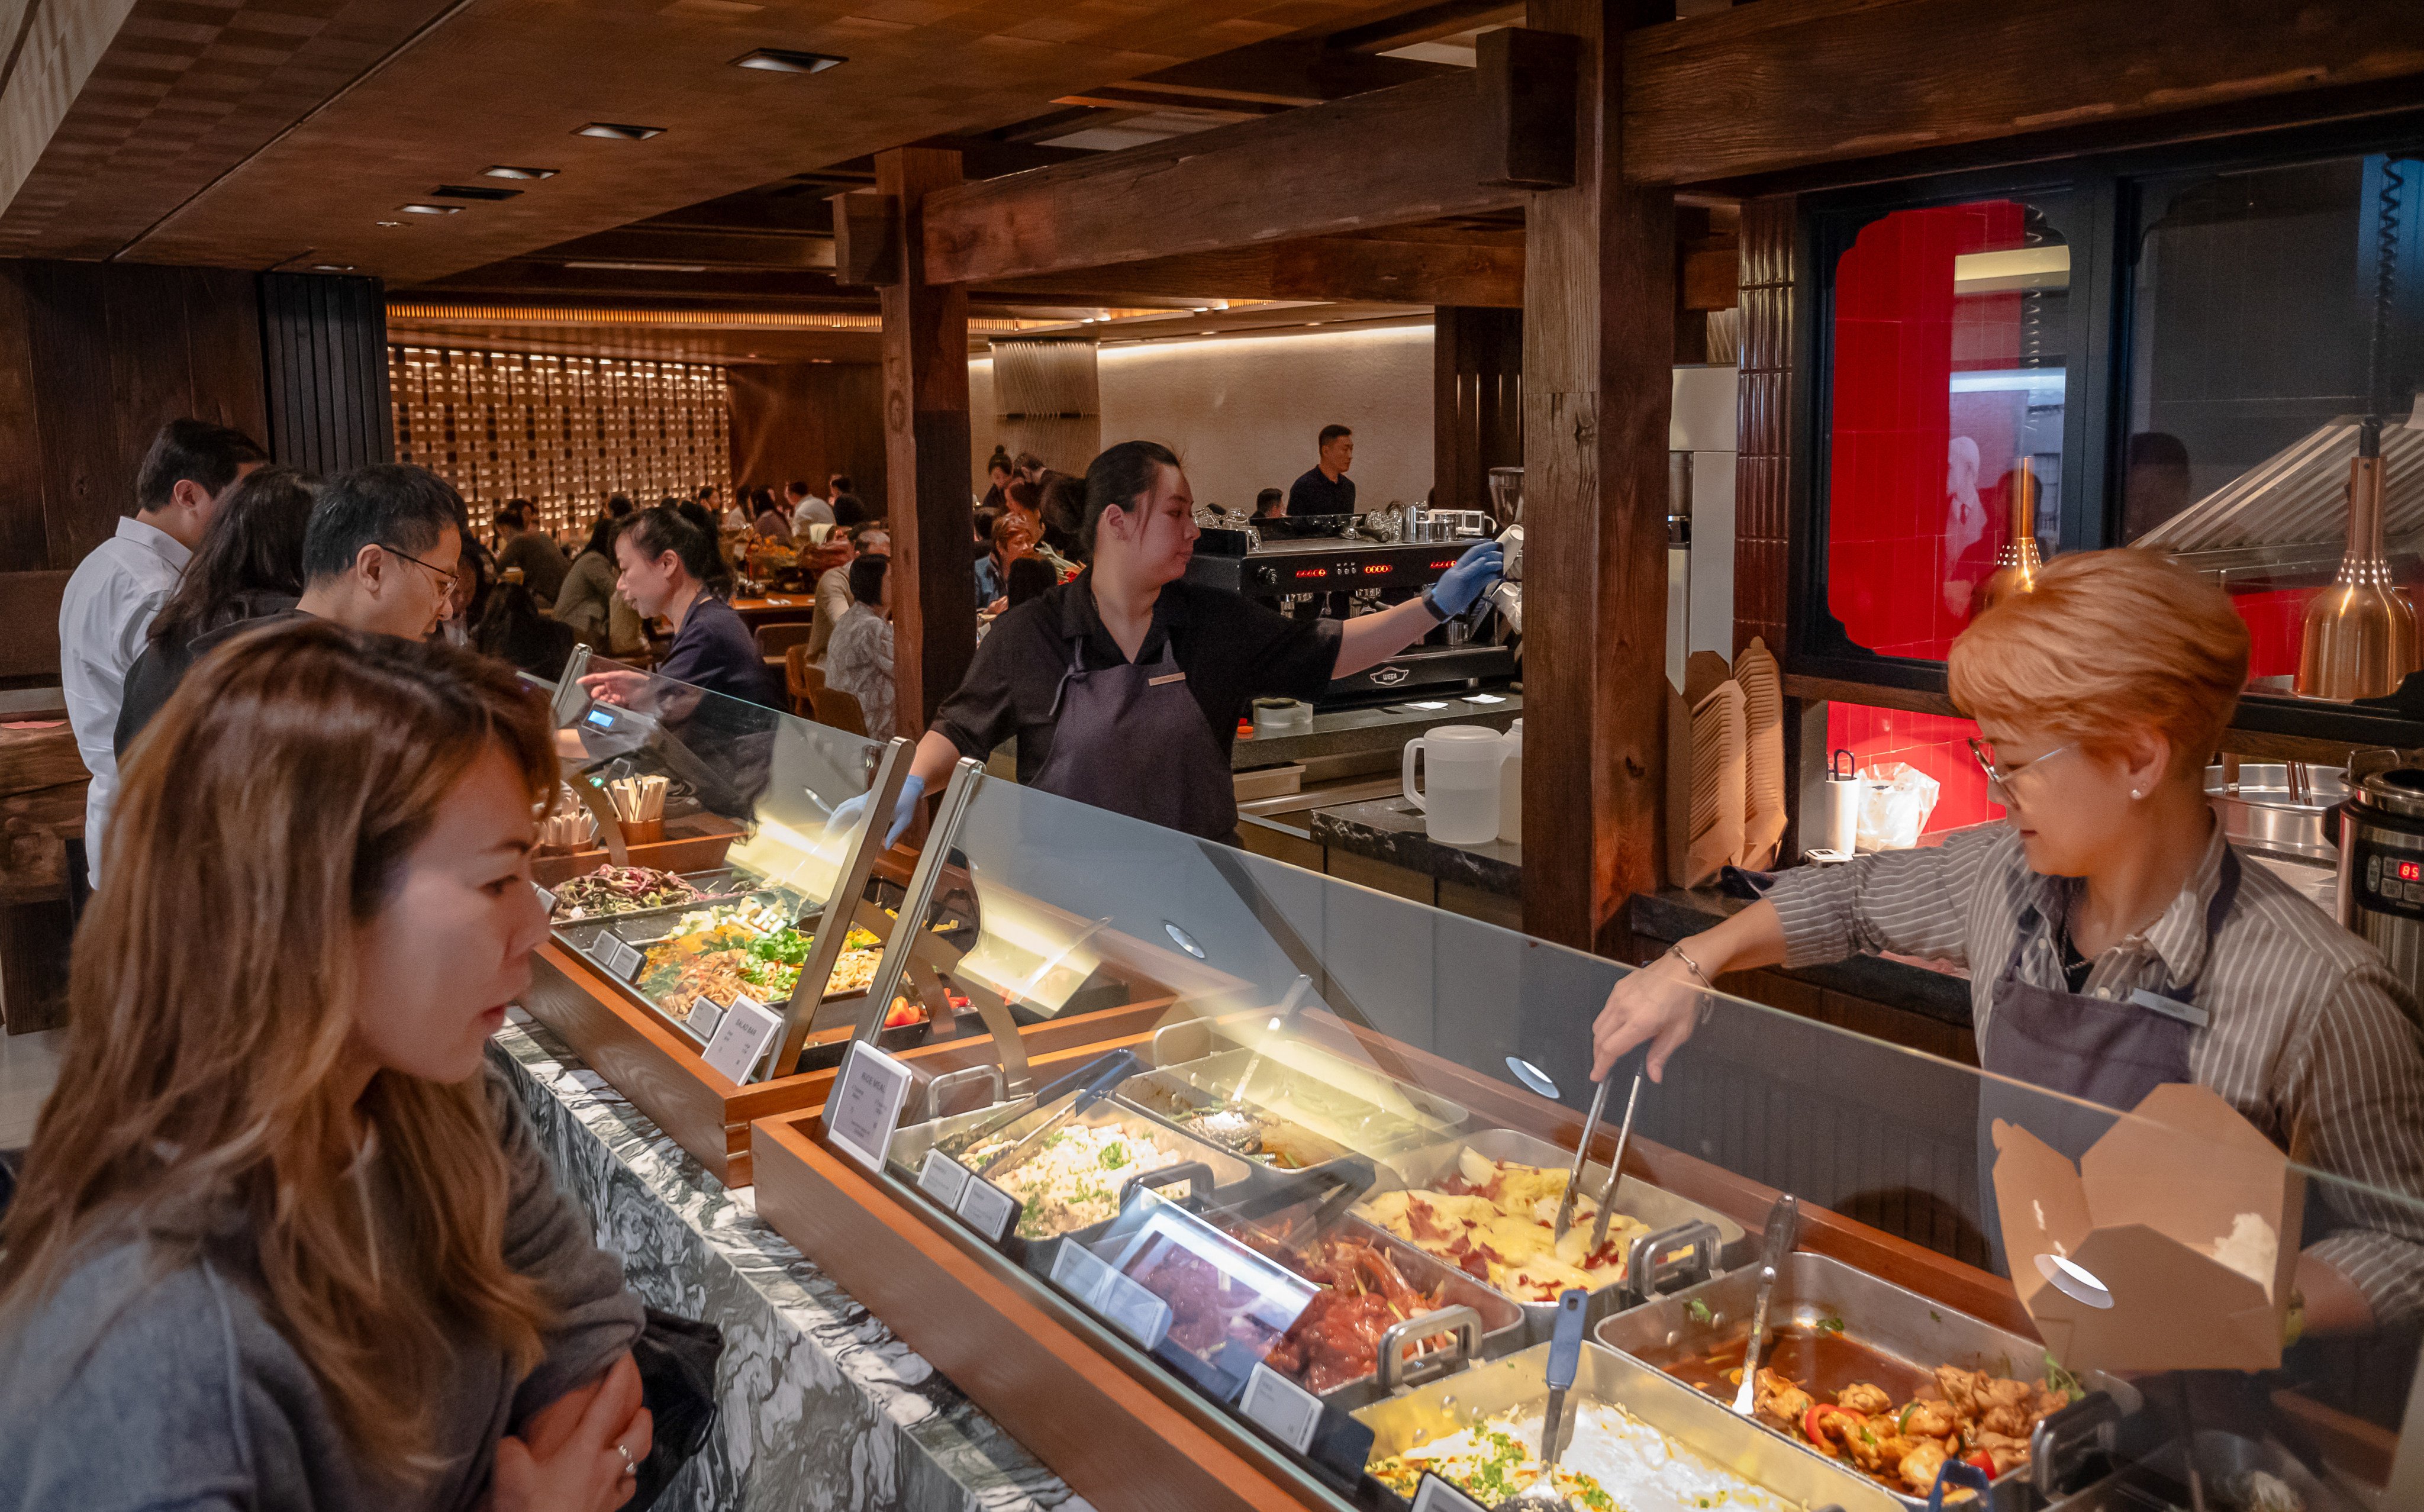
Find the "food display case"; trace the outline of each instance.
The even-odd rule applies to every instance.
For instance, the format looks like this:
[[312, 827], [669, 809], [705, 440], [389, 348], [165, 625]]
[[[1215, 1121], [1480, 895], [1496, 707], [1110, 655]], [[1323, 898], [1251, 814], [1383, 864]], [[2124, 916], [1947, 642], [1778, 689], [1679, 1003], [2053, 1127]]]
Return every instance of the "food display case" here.
[[[821, 1104], [847, 1042], [871, 1012], [874, 1041], [937, 1078], [994, 1062], [997, 1021], [1026, 1064], [1152, 1026], [1152, 993], [1112, 977], [1057, 995], [1054, 1012], [1005, 1011], [995, 994], [974, 1003], [952, 973], [980, 938], [965, 893], [940, 888], [921, 910], [922, 928], [901, 929], [896, 909], [911, 878], [908, 852], [885, 855], [879, 817], [890, 815], [910, 760], [909, 741], [882, 743], [678, 682], [582, 656], [552, 691], [551, 712], [565, 785], [555, 811], [577, 819], [542, 831], [593, 841], [565, 855], [541, 854], [538, 875], [554, 924], [525, 1005], [722, 1180], [747, 1182], [749, 1119]], [[580, 677], [597, 670], [633, 673], [617, 703], [584, 693]], [[647, 864], [667, 844], [689, 844], [682, 869]], [[715, 836], [710, 851], [678, 837]]]
[[[2402, 1277], [2424, 1265], [2424, 1210], [2294, 1164], [2209, 1092], [2168, 1087], [2124, 1115], [1716, 993], [1681, 1000], [1693, 1034], [1626, 1117], [1641, 1052], [1620, 1058], [1596, 1128], [1588, 1031], [1627, 966], [989, 777], [964, 763], [903, 889], [902, 918], [968, 922], [949, 979], [1048, 1023], [1080, 994], [1131, 995], [1127, 1033], [1037, 1065], [1013, 1043], [949, 1082], [883, 1046], [870, 1005], [827, 1102], [753, 1125], [758, 1211], [1098, 1506], [1493, 1506], [1539, 1477], [1555, 1301], [1579, 1291], [1593, 1334], [1573, 1352], [1555, 1484], [1574, 1508], [1890, 1508], [1969, 1503], [2004, 1511], [2192, 1503], [2186, 1445], [2220, 1431], [2257, 1446], [2193, 1491], [2209, 1507], [2277, 1505], [2249, 1466], [2288, 1462], [2338, 1512], [2380, 1504], [2416, 1361], [2410, 1280], [2384, 1285], [2372, 1328], [2297, 1344], [2299, 1247], [2359, 1244]], [[1763, 1306], [1762, 1244], [1782, 1246]], [[1590, 1232], [1617, 1171], [1606, 1237]]]

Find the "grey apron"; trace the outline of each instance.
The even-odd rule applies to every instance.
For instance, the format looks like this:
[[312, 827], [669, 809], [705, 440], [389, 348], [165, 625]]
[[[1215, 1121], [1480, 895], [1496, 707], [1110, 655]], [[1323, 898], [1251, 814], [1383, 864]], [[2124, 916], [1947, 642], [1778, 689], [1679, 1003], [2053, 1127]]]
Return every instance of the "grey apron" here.
[[[1980, 1050], [1981, 1065], [1989, 1073], [2125, 1113], [2160, 1084], [2193, 1081], [2190, 1066], [2191, 1041], [2207, 1015], [2193, 1004], [2194, 984], [2169, 984], [2159, 993], [2142, 989], [2118, 1001], [2024, 983], [2017, 973], [2030, 931], [2023, 927], [1995, 985], [1992, 1013]], [[1987, 1080], [1982, 1082], [1978, 1148], [1983, 1226], [2000, 1271], [2004, 1265], [1991, 1174], [1995, 1155], [1990, 1128], [1997, 1116], [2020, 1124], [2074, 1162], [2110, 1128], [2114, 1119], [2081, 1107], [2033, 1097]], [[2241, 883], [2241, 863], [2234, 851], [2225, 848], [2217, 887], [2204, 920], [2209, 948], [2233, 904]]]
[[1130, 662], [1091, 672], [1081, 665], [1082, 642], [1073, 645], [1071, 661], [1057, 692], [1052, 711], [1055, 724], [1050, 753], [1030, 784], [1036, 788], [1205, 838], [1227, 840], [1236, 829], [1236, 813], [1232, 772], [1166, 641], [1159, 661], [1147, 666]]

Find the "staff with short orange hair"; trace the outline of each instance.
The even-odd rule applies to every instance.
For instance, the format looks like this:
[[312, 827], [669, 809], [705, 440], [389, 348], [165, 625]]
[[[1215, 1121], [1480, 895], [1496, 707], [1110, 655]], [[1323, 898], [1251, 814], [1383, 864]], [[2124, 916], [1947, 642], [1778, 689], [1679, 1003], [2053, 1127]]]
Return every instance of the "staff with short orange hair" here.
[[2424, 1235], [2410, 1206], [2368, 1200], [2365, 1187], [2424, 1198], [2424, 1041], [2410, 996], [2375, 951], [2225, 840], [2205, 792], [2203, 773], [2247, 677], [2248, 634], [2221, 589], [2154, 553], [2123, 549], [2063, 556], [2042, 571], [2035, 589], [1982, 613], [1954, 643], [1949, 661], [1950, 693], [1982, 731], [1972, 747], [2008, 821], [1954, 834], [1939, 846], [1863, 855], [1844, 866], [1788, 870], [1762, 900], [1619, 981], [1594, 1026], [1594, 1079], [1645, 1041], [1652, 1080], [1693, 1030], [1703, 994], [1720, 974], [1769, 965], [1808, 966], [1872, 951], [1951, 960], [1969, 967], [1979, 1057], [1985, 1072], [2122, 1110], [2161, 1083], [2194, 1082], [2212, 1088], [2295, 1159], [2349, 1181], [2324, 1194], [2335, 1227], [2302, 1253], [2297, 1277], [2309, 1331], [2359, 1329], [2424, 1318]]

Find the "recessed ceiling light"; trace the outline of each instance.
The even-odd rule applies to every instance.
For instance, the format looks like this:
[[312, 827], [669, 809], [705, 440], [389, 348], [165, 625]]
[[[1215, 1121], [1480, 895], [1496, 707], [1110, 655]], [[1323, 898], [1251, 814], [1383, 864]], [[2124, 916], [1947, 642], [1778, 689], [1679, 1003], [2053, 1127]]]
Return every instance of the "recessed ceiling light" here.
[[311, 271], [329, 273], [343, 273], [355, 271], [355, 264], [321, 263], [312, 265]]
[[634, 141], [645, 140], [662, 134], [665, 128], [606, 122], [591, 122], [576, 129], [575, 135], [599, 138]]
[[429, 215], [442, 215], [459, 213], [462, 207], [416, 202], [399, 206], [401, 213]]
[[517, 197], [525, 191], [492, 186], [454, 185], [439, 185], [431, 191], [433, 197], [491, 201], [502, 200]]
[[402, 228], [406, 226], [406, 222], [394, 220], [380, 220], [375, 223], [380, 228]]
[[512, 180], [544, 180], [555, 176], [560, 170], [554, 168], [497, 165], [482, 169], [483, 176]]
[[812, 73], [825, 71], [847, 61], [845, 57], [805, 51], [773, 48], [759, 48], [732, 60], [732, 65], [741, 68], [789, 73]]

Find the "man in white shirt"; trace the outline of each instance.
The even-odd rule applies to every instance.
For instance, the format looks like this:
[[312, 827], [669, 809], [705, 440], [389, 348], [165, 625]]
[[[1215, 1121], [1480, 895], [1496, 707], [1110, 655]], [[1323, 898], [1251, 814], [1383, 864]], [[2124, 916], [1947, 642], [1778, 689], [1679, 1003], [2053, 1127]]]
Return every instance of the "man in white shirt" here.
[[88, 873], [96, 886], [105, 822], [118, 783], [114, 739], [127, 671], [142, 649], [151, 622], [173, 588], [220, 501], [244, 475], [268, 460], [262, 447], [239, 431], [193, 419], [179, 419], [162, 427], [147, 454], [138, 475], [136, 515], [120, 520], [115, 534], [82, 559], [64, 590], [59, 621], [62, 688], [79, 752], [90, 773], [84, 836]]
[[813, 495], [806, 482], [795, 480], [787, 485], [786, 491], [791, 525], [796, 538], [805, 537], [807, 526], [817, 524], [830, 526], [835, 523], [831, 503]]

